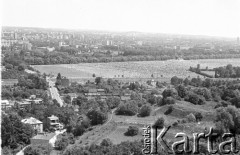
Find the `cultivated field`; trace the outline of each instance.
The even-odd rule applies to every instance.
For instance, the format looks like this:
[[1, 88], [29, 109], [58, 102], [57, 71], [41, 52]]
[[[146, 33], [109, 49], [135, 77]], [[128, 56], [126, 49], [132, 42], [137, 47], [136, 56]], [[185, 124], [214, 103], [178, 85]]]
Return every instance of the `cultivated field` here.
[[87, 78], [92, 77], [93, 72], [97, 76], [101, 76], [107, 78], [122, 77], [123, 74], [124, 77], [137, 78], [150, 78], [153, 73], [154, 77], [158, 77], [164, 79], [169, 79], [174, 76], [183, 77], [181, 78], [190, 77], [195, 77], [200, 76], [194, 73], [188, 71], [189, 67], [192, 66], [196, 67], [199, 63], [201, 66], [201, 68], [205, 68], [208, 66], [209, 69], [221, 66], [224, 66], [230, 63], [234, 66], [240, 66], [240, 59], [203, 59], [199, 60], [178, 60], [156, 61], [120, 62], [100, 63], [90, 63], [72, 64], [50, 65], [37, 65], [33, 67], [43, 73], [51, 73], [56, 76], [59, 71], [62, 75], [72, 79], [76, 79]]

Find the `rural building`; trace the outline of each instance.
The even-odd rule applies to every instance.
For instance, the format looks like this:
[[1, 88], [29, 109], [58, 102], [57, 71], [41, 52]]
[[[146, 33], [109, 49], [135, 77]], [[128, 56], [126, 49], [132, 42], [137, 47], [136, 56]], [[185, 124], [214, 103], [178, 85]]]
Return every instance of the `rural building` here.
[[37, 99], [25, 99], [26, 102], [37, 104], [42, 104], [43, 103], [43, 99], [39, 98], [35, 98]]
[[18, 79], [2, 79], [2, 86], [13, 86], [18, 84]]
[[56, 116], [53, 115], [47, 118], [51, 121], [50, 122], [51, 128], [52, 126], [55, 130], [59, 130], [63, 129], [63, 125], [60, 123], [59, 122], [59, 118]]
[[2, 110], [5, 110], [11, 108], [13, 105], [7, 100], [1, 100], [1, 106]]
[[61, 130], [63, 131], [56, 131], [53, 133], [40, 133], [37, 135], [31, 138], [31, 144], [33, 145], [40, 144], [44, 144], [48, 143], [53, 147], [55, 147], [55, 143], [57, 139], [57, 136], [64, 133], [65, 132], [67, 131], [65, 130]]
[[43, 131], [43, 122], [40, 121], [35, 118], [31, 117], [26, 119], [21, 120], [22, 123], [29, 124], [33, 127], [33, 129], [37, 131], [38, 133], [42, 133]]
[[53, 147], [54, 145], [56, 140], [55, 136], [57, 135], [54, 133], [42, 133], [44, 134], [39, 134], [31, 138], [31, 144], [34, 145], [39, 144], [43, 144], [50, 143]]
[[125, 102], [131, 99], [130, 95], [126, 94], [128, 95], [125, 95], [120, 97], [121, 101]]
[[20, 108], [20, 109], [24, 109], [28, 107], [30, 108], [32, 105], [32, 103], [31, 102], [23, 101], [18, 101], [17, 103], [16, 101], [14, 105]]

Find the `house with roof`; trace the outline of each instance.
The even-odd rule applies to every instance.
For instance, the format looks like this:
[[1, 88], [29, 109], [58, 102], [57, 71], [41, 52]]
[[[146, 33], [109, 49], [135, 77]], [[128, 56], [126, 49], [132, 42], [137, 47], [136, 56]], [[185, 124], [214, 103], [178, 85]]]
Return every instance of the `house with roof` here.
[[18, 84], [18, 79], [2, 79], [2, 86], [13, 86]]
[[59, 130], [63, 129], [63, 123], [62, 125], [59, 121], [59, 118], [57, 116], [53, 115], [47, 118], [50, 120], [50, 126], [54, 128], [55, 130]]
[[126, 101], [131, 100], [131, 95], [130, 94], [126, 94], [120, 97], [120, 98], [122, 102], [128, 102]]
[[26, 124], [30, 124], [33, 128], [35, 130], [39, 133], [42, 133], [43, 131], [43, 122], [42, 122], [35, 118], [31, 117], [29, 118], [28, 118], [21, 120], [21, 122]]
[[64, 133], [65, 131], [66, 133], [66, 129], [61, 131], [56, 131], [53, 133], [39, 133], [39, 134], [35, 136], [30, 139], [31, 140], [31, 144], [33, 145], [40, 144], [44, 144], [48, 143], [53, 147], [55, 147], [55, 143], [57, 139], [57, 136]]
[[12, 102], [11, 104], [8, 100], [1, 100], [1, 106], [2, 110], [5, 110], [11, 108], [13, 106]]
[[39, 98], [34, 98], [36, 99], [25, 99], [25, 101], [30, 103], [39, 104], [43, 103], [43, 99]]
[[32, 107], [32, 103], [27, 101], [18, 101], [14, 103], [14, 106], [21, 108], [19, 109], [24, 109]]

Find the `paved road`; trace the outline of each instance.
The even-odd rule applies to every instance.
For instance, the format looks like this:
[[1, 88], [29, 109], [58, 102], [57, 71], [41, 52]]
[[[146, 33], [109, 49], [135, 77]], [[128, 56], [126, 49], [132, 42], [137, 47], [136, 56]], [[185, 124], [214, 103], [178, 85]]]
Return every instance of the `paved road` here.
[[63, 106], [63, 102], [62, 99], [61, 99], [57, 89], [55, 86], [55, 83], [52, 81], [48, 79], [47, 80], [49, 83], [49, 88], [52, 99], [56, 99], [58, 103], [59, 103], [61, 107]]

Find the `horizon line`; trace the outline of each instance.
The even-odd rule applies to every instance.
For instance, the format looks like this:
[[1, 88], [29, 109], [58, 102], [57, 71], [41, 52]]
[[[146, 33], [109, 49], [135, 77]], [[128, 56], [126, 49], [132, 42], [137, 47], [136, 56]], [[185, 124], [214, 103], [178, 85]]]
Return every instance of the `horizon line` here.
[[53, 27], [48, 27], [28, 26], [18, 26], [2, 25], [1, 32], [3, 27], [8, 27], [25, 28], [29, 28], [46, 29], [53, 29], [60, 30], [77, 31], [97, 31], [108, 32], [123, 33], [127, 33], [131, 32], [140, 33], [157, 34], [172, 35], [190, 36], [195, 37], [202, 37], [213, 38], [217, 38], [234, 39], [239, 38], [240, 36], [236, 35], [236, 37], [224, 36], [213, 35], [199, 34], [185, 34], [181, 33], [161, 32], [150, 32], [134, 30], [110, 30], [96, 29], [92, 29], [76, 28], [63, 28], [57, 27], [59, 28]]

